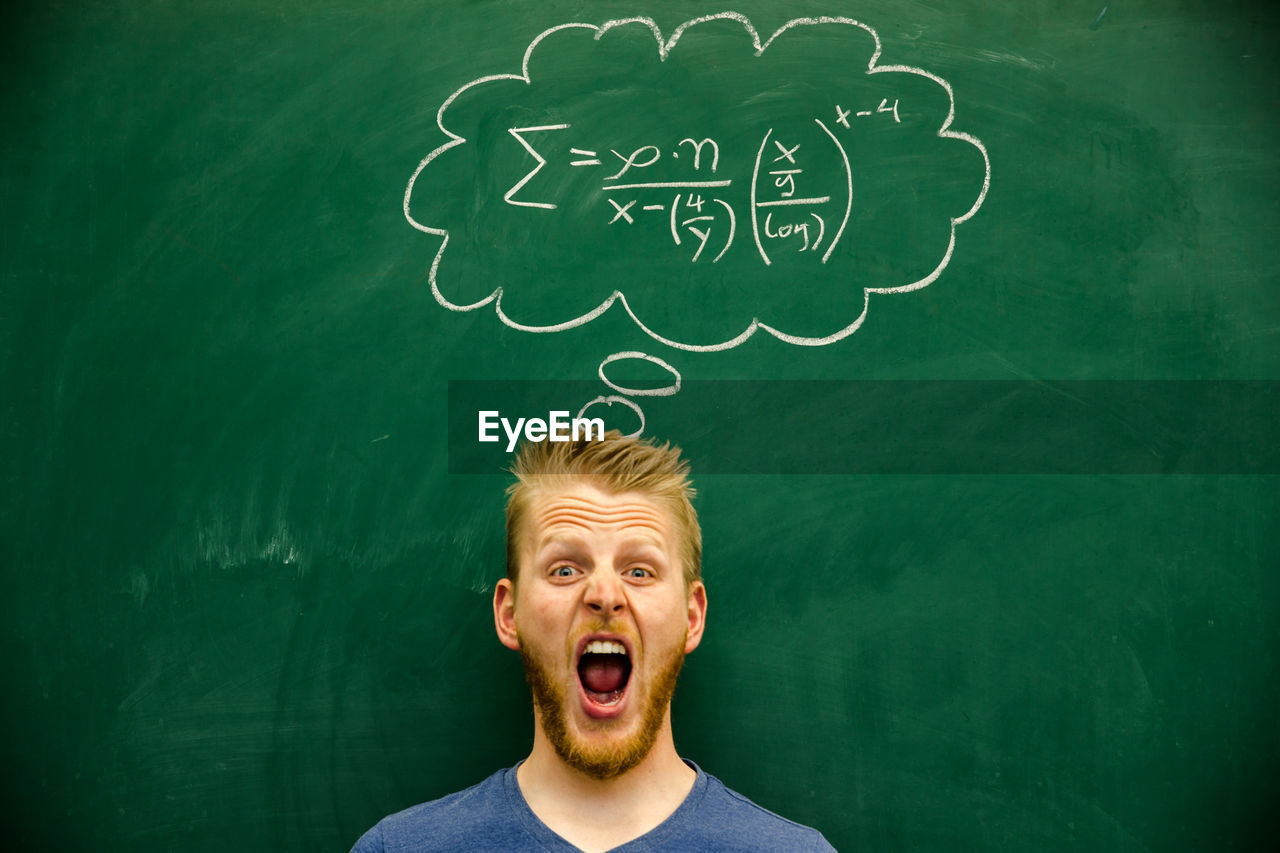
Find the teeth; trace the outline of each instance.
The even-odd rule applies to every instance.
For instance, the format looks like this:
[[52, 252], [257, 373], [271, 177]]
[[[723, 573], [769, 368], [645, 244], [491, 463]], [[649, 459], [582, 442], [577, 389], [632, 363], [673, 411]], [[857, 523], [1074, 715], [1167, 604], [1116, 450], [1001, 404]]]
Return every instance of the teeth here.
[[588, 643], [584, 649], [584, 653], [601, 654], [626, 654], [626, 649], [621, 643], [613, 641], [596, 640]]

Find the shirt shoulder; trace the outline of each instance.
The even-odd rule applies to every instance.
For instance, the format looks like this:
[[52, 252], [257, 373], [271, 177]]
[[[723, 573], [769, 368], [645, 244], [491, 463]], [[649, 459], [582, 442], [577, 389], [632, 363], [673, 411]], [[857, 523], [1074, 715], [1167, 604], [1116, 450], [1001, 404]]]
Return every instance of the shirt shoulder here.
[[751, 851], [776, 851], [791, 853], [834, 853], [834, 849], [819, 831], [779, 816], [726, 786], [716, 777], [706, 774], [706, 789], [690, 820], [683, 823], [679, 837], [664, 838], [663, 844], [653, 849], [692, 851], [733, 851], [740, 853]]
[[518, 821], [513, 820], [504, 788], [504, 771], [499, 771], [476, 785], [436, 800], [417, 805], [386, 817], [364, 834], [352, 849], [352, 853], [425, 853], [439, 851], [504, 851], [529, 848]]

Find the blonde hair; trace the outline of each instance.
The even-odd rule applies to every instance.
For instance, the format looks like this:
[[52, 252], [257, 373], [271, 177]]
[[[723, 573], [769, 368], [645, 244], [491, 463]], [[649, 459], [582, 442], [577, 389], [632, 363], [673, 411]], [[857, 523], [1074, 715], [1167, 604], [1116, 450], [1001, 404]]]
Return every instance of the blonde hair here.
[[506, 489], [506, 550], [507, 576], [514, 584], [517, 580], [519, 543], [523, 534], [530, 501], [537, 490], [567, 486], [583, 480], [611, 494], [636, 492], [650, 498], [671, 512], [680, 539], [678, 551], [686, 585], [701, 579], [701, 532], [691, 500], [695, 494], [690, 477], [689, 463], [681, 458], [679, 448], [666, 443], [659, 446], [654, 440], [625, 437], [617, 430], [609, 430], [600, 441], [584, 440], [561, 442], [524, 442], [520, 448], [510, 471], [517, 479]]

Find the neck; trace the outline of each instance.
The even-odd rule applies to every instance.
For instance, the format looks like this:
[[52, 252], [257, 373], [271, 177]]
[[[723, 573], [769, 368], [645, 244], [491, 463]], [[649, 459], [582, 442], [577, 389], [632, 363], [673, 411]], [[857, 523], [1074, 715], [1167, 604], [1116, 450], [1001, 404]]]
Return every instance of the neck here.
[[611, 779], [599, 780], [562, 762], [536, 719], [533, 750], [517, 772], [517, 780], [530, 809], [554, 831], [584, 849], [591, 849], [596, 841], [609, 845], [598, 849], [605, 849], [638, 837], [659, 824], [678, 808], [693, 787], [697, 775], [678, 755], [674, 747], [669, 710], [653, 747], [643, 760], [625, 773]]

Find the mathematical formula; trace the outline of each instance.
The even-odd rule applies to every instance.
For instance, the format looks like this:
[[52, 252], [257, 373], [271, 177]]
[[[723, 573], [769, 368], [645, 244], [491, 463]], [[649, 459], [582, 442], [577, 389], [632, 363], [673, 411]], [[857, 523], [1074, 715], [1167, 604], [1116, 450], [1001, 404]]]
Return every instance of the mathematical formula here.
[[[732, 203], [718, 192], [734, 185], [734, 179], [719, 174], [721, 148], [716, 139], [684, 137], [666, 150], [652, 143], [625, 152], [610, 148], [603, 158], [596, 150], [569, 147], [567, 167], [614, 170], [600, 180], [610, 226], [634, 226], [648, 219], [663, 223], [675, 246], [691, 249], [690, 261], [696, 263], [704, 257], [717, 264], [733, 247], [738, 230], [738, 215]], [[751, 173], [745, 179], [751, 184], [747, 209], [755, 249], [764, 264], [772, 265], [770, 253], [778, 242], [787, 242], [789, 252], [820, 252], [825, 264], [845, 232], [852, 206], [853, 177], [849, 157], [838, 133], [820, 119], [813, 119], [833, 146], [843, 171], [843, 186], [810, 192], [801, 143], [769, 128], [762, 136]], [[572, 135], [572, 124], [510, 127], [507, 131], [535, 161], [535, 165], [506, 191], [502, 199], [511, 206], [556, 211], [556, 203], [535, 200], [525, 188], [549, 162], [543, 155], [550, 133]], [[900, 124], [899, 99], [882, 99], [876, 108], [855, 111], [836, 104], [831, 122], [839, 130], [851, 130], [858, 120], [880, 115]]]
[[[686, 20], [667, 35], [648, 17], [563, 24], [544, 30], [529, 43], [517, 73], [496, 73], [474, 79], [455, 90], [437, 109], [437, 124], [448, 140], [421, 159], [404, 192], [404, 214], [412, 226], [441, 240], [428, 275], [434, 298], [449, 311], [471, 311], [490, 305], [503, 323], [522, 332], [554, 333], [585, 325], [618, 305], [645, 334], [671, 348], [704, 352], [736, 348], [760, 330], [788, 343], [811, 346], [832, 344], [861, 328], [872, 294], [905, 293], [928, 286], [945, 271], [956, 245], [956, 228], [978, 212], [989, 188], [990, 163], [981, 140], [951, 128], [956, 104], [949, 82], [918, 67], [880, 64], [880, 37], [866, 24], [844, 17], [796, 18], [763, 38], [747, 18], [734, 12]], [[429, 166], [436, 174], [415, 200], [415, 184]], [[471, 141], [464, 154], [434, 168], [432, 164]]]

